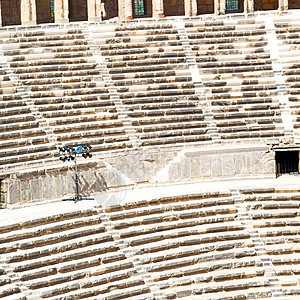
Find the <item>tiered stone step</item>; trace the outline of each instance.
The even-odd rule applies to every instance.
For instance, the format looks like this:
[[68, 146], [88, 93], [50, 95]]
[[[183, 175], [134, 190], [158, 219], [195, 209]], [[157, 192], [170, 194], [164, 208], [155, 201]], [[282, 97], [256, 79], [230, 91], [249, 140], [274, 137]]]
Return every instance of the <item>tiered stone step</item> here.
[[[92, 144], [94, 151], [100, 151], [131, 147], [129, 140], [115, 112], [115, 107], [107, 88], [91, 52], [81, 28], [73, 28], [69, 26], [56, 28], [57, 27], [38, 29], [32, 28], [27, 31], [17, 31], [5, 40], [4, 51], [10, 66], [29, 95], [29, 99], [37, 110], [40, 116], [44, 121], [44, 125], [51, 128], [52, 134], [58, 141], [65, 145], [73, 141]], [[99, 121], [98, 127], [93, 124], [89, 124], [89, 120]]]
[[18, 295], [21, 291], [19, 287], [15, 284], [11, 284], [12, 281], [5, 270], [4, 265], [3, 267], [0, 263], [0, 297], [2, 298], [12, 296], [18, 297]]
[[[98, 209], [89, 209], [46, 217], [0, 228], [1, 236], [0, 250], [1, 254], [1, 262], [5, 267], [7, 275], [20, 283], [26, 290], [26, 299], [32, 299], [37, 297], [54, 299], [53, 297], [68, 299], [75, 299], [105, 295], [110, 299], [117, 299], [121, 293], [132, 295], [138, 292], [147, 293], [150, 289], [145, 287], [142, 279], [136, 278], [132, 263], [126, 260], [125, 256], [115, 244], [111, 235], [106, 230], [99, 217]], [[7, 284], [2, 288], [2, 294], [7, 293], [12, 289], [12, 284], [3, 277], [3, 282]], [[3, 268], [3, 276], [5, 273]]]
[[[265, 271], [261, 262], [254, 249], [248, 233], [236, 217], [237, 211], [231, 193], [225, 191], [177, 197], [166, 197], [149, 201], [142, 201], [106, 208], [110, 223], [119, 235], [131, 248], [137, 265], [146, 270], [161, 292], [169, 299], [196, 296], [208, 299], [213, 292], [215, 299], [224, 299], [230, 295], [232, 291], [238, 290], [243, 293], [252, 288], [263, 288], [268, 286], [267, 280], [264, 276]], [[224, 293], [224, 298], [217, 296]]]
[[105, 58], [112, 79], [134, 128], [138, 134], [138, 138], [141, 142], [141, 146], [147, 146], [168, 144], [204, 142], [210, 140], [207, 130], [207, 124], [204, 118], [203, 112], [198, 106], [199, 101], [194, 88], [184, 52], [177, 29], [172, 24], [163, 24], [127, 25], [116, 28], [112, 38], [106, 39], [101, 38], [101, 33], [93, 32], [94, 38], [100, 45], [101, 53]]
[[12, 166], [26, 162], [32, 163], [49, 159], [53, 157], [54, 146], [49, 141], [45, 131], [40, 125], [33, 113], [30, 107], [22, 98], [21, 92], [19, 92], [15, 82], [8, 73], [4, 64], [0, 68], [1, 79], [0, 98], [0, 168]]
[[269, 257], [270, 263], [280, 283], [284, 288], [287, 295], [295, 289], [294, 294], [299, 294], [300, 290], [296, 293], [297, 288], [300, 282], [299, 236], [300, 228], [300, 223], [299, 219], [300, 211], [300, 189], [296, 190], [268, 188], [261, 188], [257, 189], [242, 189], [243, 198], [243, 202], [245, 206], [250, 213], [251, 217], [251, 223], [258, 233], [258, 235], [261, 239], [261, 244]]
[[276, 83], [272, 71], [272, 67], [263, 22], [252, 20], [231, 20], [229, 21], [195, 22], [186, 24], [186, 31], [200, 71], [202, 81], [208, 92], [207, 97], [211, 104], [211, 108], [221, 139], [237, 139], [278, 137], [283, 135], [283, 129], [278, 101]]
[[300, 19], [287, 19], [283, 18], [274, 21], [275, 24], [277, 37], [279, 45], [279, 49], [280, 57], [282, 61], [283, 71], [283, 77], [287, 86], [287, 90], [289, 94], [289, 103], [292, 110], [293, 120], [295, 130], [300, 128], [300, 76], [299, 65], [300, 43]]

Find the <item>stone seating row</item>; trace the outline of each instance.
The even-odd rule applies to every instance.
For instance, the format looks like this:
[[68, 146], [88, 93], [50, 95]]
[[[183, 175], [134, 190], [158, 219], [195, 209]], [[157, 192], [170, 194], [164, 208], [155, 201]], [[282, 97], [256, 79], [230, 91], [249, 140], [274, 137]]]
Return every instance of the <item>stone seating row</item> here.
[[[286, 189], [260, 188], [256, 190], [240, 190], [244, 194], [243, 201], [244, 205], [247, 206], [251, 219], [252, 225], [258, 233], [264, 244], [264, 248], [266, 252], [270, 257], [273, 265], [276, 266], [276, 274], [283, 276], [284, 285], [298, 285], [298, 268], [293, 265], [299, 263], [294, 259], [294, 255], [298, 255], [299, 251], [298, 243], [299, 227], [298, 216], [300, 212], [299, 207], [300, 194], [298, 189], [290, 190]], [[282, 268], [277, 268], [277, 266], [282, 266]]]
[[192, 22], [187, 22], [185, 26], [188, 28], [198, 27], [196, 28], [202, 27], [206, 30], [211, 30], [211, 28], [213, 28], [217, 26], [244, 26], [245, 28], [249, 28], [250, 26], [255, 25], [263, 24], [263, 21], [258, 19], [246, 18], [238, 18], [236, 19], [215, 20], [201, 20], [201, 22], [196, 22], [198, 21]]
[[[106, 45], [100, 47], [101, 51], [101, 54], [107, 58], [109, 62], [118, 61], [123, 60], [123, 55], [125, 60], [126, 56], [130, 59], [131, 56], [136, 56], [138, 60], [138, 58], [142, 58], [143, 55], [149, 58], [154, 56], [159, 53], [164, 54], [169, 56], [173, 53], [179, 53], [183, 51], [183, 47], [180, 42], [168, 42], [170, 43], [165, 43], [157, 44], [159, 43], [144, 44], [140, 44], [139, 47], [135, 47], [128, 45], [128, 47], [122, 45], [119, 47], [113, 47], [113, 45], [110, 47]], [[148, 49], [147, 45], [151, 45], [151, 49]]]
[[31, 58], [36, 59], [42, 56], [49, 59], [53, 57], [60, 58], [83, 56], [90, 55], [91, 53], [90, 49], [86, 44], [82, 45], [77, 45], [69, 44], [71, 45], [66, 45], [53, 47], [35, 48], [16, 49], [10, 50], [3, 50], [3, 54], [6, 58], [8, 62], [12, 62], [21, 61]]

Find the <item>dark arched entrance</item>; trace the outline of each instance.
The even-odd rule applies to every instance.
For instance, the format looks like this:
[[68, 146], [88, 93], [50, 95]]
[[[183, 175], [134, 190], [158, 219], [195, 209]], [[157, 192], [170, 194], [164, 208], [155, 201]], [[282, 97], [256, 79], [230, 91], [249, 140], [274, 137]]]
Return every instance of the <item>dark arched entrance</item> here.
[[20, 4], [20, 0], [0, 0], [1, 6], [2, 26], [15, 25], [20, 25], [21, 23], [21, 17]]
[[243, 12], [244, 8], [244, 1], [242, 0], [226, 0], [226, 5], [225, 10], [226, 8], [226, 13], [234, 13]]
[[214, 13], [214, 0], [198, 0], [197, 3], [197, 13], [198, 15], [203, 14], [209, 14]]
[[36, 2], [37, 23], [39, 24], [44, 23], [49, 23], [54, 22], [54, 0], [38, 0]]
[[171, 16], [184, 15], [185, 13], [184, 4], [184, 0], [175, 0], [173, 1], [164, 1], [164, 12], [165, 16]]
[[69, 20], [70, 22], [79, 21], [86, 21], [88, 20], [87, 5], [87, 0], [69, 0]]
[[290, 9], [300, 9], [300, 0], [289, 0], [288, 3], [289, 10]]
[[254, 10], [257, 11], [271, 10], [275, 10], [278, 9], [278, 0], [255, 0], [254, 3]]
[[102, 16], [104, 20], [110, 19], [118, 16], [118, 0], [111, 0], [109, 1], [105, 1], [103, 7], [103, 14]]

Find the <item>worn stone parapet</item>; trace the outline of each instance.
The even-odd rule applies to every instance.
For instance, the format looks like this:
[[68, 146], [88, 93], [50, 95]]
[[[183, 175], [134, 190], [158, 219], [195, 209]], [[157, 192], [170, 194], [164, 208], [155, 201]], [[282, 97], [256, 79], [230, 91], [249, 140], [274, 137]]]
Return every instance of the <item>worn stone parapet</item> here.
[[[34, 203], [54, 201], [61, 200], [64, 196], [65, 198], [75, 193], [74, 174], [74, 166], [72, 165], [67, 166], [63, 165], [60, 167], [48, 167], [33, 169], [34, 170], [20, 172], [9, 176], [7, 175], [3, 181], [5, 188], [3, 202], [7, 208], [22, 205], [22, 206], [31, 205]], [[105, 183], [98, 172], [104, 166], [95, 162], [82, 162], [84, 163], [79, 163], [78, 168], [80, 175], [80, 184], [81, 188], [80, 192], [88, 193], [92, 193], [93, 191], [105, 189]]]

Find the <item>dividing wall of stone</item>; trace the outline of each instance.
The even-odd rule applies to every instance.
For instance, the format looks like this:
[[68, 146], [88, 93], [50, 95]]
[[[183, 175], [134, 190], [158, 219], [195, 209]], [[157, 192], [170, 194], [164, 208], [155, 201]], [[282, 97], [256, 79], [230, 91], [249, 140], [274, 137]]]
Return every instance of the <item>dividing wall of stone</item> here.
[[[72, 197], [75, 193], [75, 183], [74, 178], [75, 174], [73, 164], [69, 164], [54, 168], [46, 168], [29, 171], [20, 172], [9, 177], [3, 181], [2, 188], [2, 207], [24, 206], [40, 202], [42, 201], [59, 200]], [[106, 189], [106, 182], [99, 171], [102, 167], [97, 165], [97, 163], [85, 163], [78, 166], [80, 192], [84, 195], [89, 194], [96, 191], [99, 192]]]
[[[215, 180], [253, 178], [275, 178], [275, 167], [274, 152], [265, 146], [249, 147], [195, 149], [191, 150], [177, 150], [173, 149], [141, 150], [119, 152], [101, 160], [92, 162], [82, 161], [78, 167], [80, 192], [86, 195], [96, 192], [115, 190], [121, 190], [125, 187], [134, 187], [141, 184], [154, 185], [195, 182], [206, 180]], [[30, 204], [37, 202], [62, 199], [73, 196], [75, 191], [74, 174], [74, 164], [70, 162], [59, 167], [51, 167], [21, 172], [7, 176], [3, 182], [3, 190], [2, 207], [9, 207]]]

